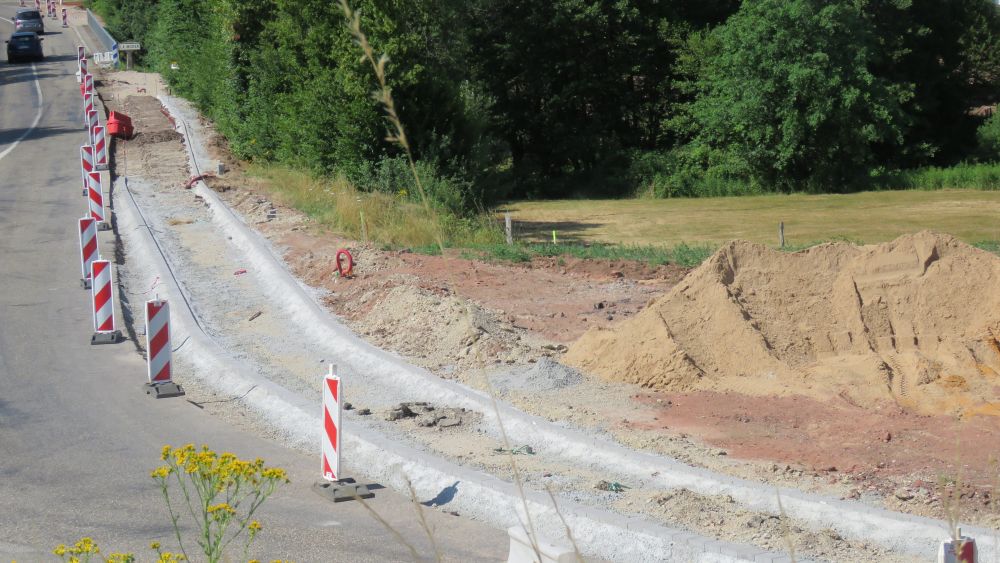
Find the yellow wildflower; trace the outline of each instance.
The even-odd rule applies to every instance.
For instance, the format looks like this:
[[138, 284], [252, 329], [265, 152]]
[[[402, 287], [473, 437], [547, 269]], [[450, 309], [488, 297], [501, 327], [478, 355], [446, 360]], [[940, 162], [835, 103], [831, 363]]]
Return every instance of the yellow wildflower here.
[[235, 514], [235, 510], [227, 503], [221, 503], [207, 507], [207, 511], [210, 515], [220, 511], [230, 514], [230, 515]]

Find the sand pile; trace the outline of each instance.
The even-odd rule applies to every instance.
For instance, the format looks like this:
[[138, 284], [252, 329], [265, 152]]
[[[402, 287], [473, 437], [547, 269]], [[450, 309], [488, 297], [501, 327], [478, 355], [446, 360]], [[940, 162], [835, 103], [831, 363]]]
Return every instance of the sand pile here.
[[[480, 367], [485, 365], [522, 363], [539, 354], [539, 344], [524, 336], [509, 323], [501, 320], [501, 312], [490, 310], [450, 293], [441, 294], [409, 285], [401, 285], [391, 289], [384, 297], [371, 296], [378, 300], [370, 311], [358, 319], [359, 323], [355, 329], [375, 339], [382, 346], [415, 359], [417, 363], [426, 367]], [[357, 301], [364, 306], [370, 297], [364, 296]]]
[[563, 362], [604, 377], [666, 390], [730, 390], [751, 394], [805, 394], [821, 397], [837, 396], [866, 407], [887, 399], [920, 412], [962, 414], [979, 413], [1000, 414], [1000, 258], [945, 235], [923, 232], [883, 244], [860, 247], [845, 243], [824, 244], [798, 253], [784, 253], [742, 240], [729, 243], [668, 293], [635, 317], [611, 329], [591, 329], [570, 348]]

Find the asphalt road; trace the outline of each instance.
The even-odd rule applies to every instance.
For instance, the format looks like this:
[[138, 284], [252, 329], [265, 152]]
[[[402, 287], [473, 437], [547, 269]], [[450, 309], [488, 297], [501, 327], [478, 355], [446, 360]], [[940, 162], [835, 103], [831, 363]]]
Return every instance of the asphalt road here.
[[[262, 457], [270, 464], [288, 469], [293, 482], [278, 491], [259, 514], [265, 528], [252, 555], [264, 560], [286, 558], [301, 562], [411, 560], [408, 552], [355, 502], [332, 504], [311, 493], [310, 486], [318, 477], [318, 456], [306, 456], [213, 417], [183, 399], [155, 400], [144, 394], [145, 364], [130, 342], [107, 346], [90, 346], [91, 325], [87, 292], [80, 288], [76, 219], [83, 215], [86, 201], [80, 196], [79, 147], [84, 138], [79, 90], [74, 78], [76, 34], [48, 19], [50, 33], [45, 36], [46, 60], [33, 66], [0, 64], [0, 560], [49, 561], [52, 547], [90, 535], [105, 551], [133, 551], [143, 560], [153, 559], [147, 545], [154, 540], [175, 548], [168, 516], [158, 488], [149, 476], [164, 444], [205, 443], [219, 451], [231, 451], [242, 457]], [[428, 508], [435, 537], [448, 559], [466, 561], [505, 559], [506, 533], [481, 524]], [[424, 555], [432, 553], [409, 499], [383, 488], [371, 503]], [[0, 18], [12, 17], [16, 3], [0, 2]], [[13, 26], [0, 19], [0, 35], [7, 37]], [[106, 257], [112, 239], [102, 233], [102, 248]]]

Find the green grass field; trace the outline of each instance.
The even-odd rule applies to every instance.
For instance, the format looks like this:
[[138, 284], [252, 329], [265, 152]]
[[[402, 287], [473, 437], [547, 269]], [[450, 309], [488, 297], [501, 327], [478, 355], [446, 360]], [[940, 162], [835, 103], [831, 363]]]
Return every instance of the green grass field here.
[[846, 195], [777, 195], [692, 199], [574, 200], [513, 203], [499, 211], [511, 211], [518, 240], [529, 242], [551, 241], [553, 229], [559, 242], [587, 242], [647, 246], [674, 246], [680, 244], [715, 245], [739, 238], [777, 246], [779, 222], [784, 221], [786, 245], [797, 246], [834, 239], [847, 239], [869, 243], [883, 242], [905, 234], [927, 229], [951, 234], [970, 243], [1000, 240], [1000, 192], [968, 190], [918, 191], [909, 190], [855, 193]]

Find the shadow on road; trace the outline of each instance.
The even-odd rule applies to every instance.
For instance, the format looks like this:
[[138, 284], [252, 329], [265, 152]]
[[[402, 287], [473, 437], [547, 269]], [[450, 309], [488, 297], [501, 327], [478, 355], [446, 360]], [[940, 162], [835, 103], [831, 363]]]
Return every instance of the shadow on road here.
[[[73, 134], [80, 135], [83, 130], [82, 128], [62, 127], [37, 127], [23, 140], [39, 139], [57, 136], [64, 134]], [[28, 128], [16, 128], [14, 129], [6, 129], [0, 130], [0, 147], [13, 142], [19, 139]]]

